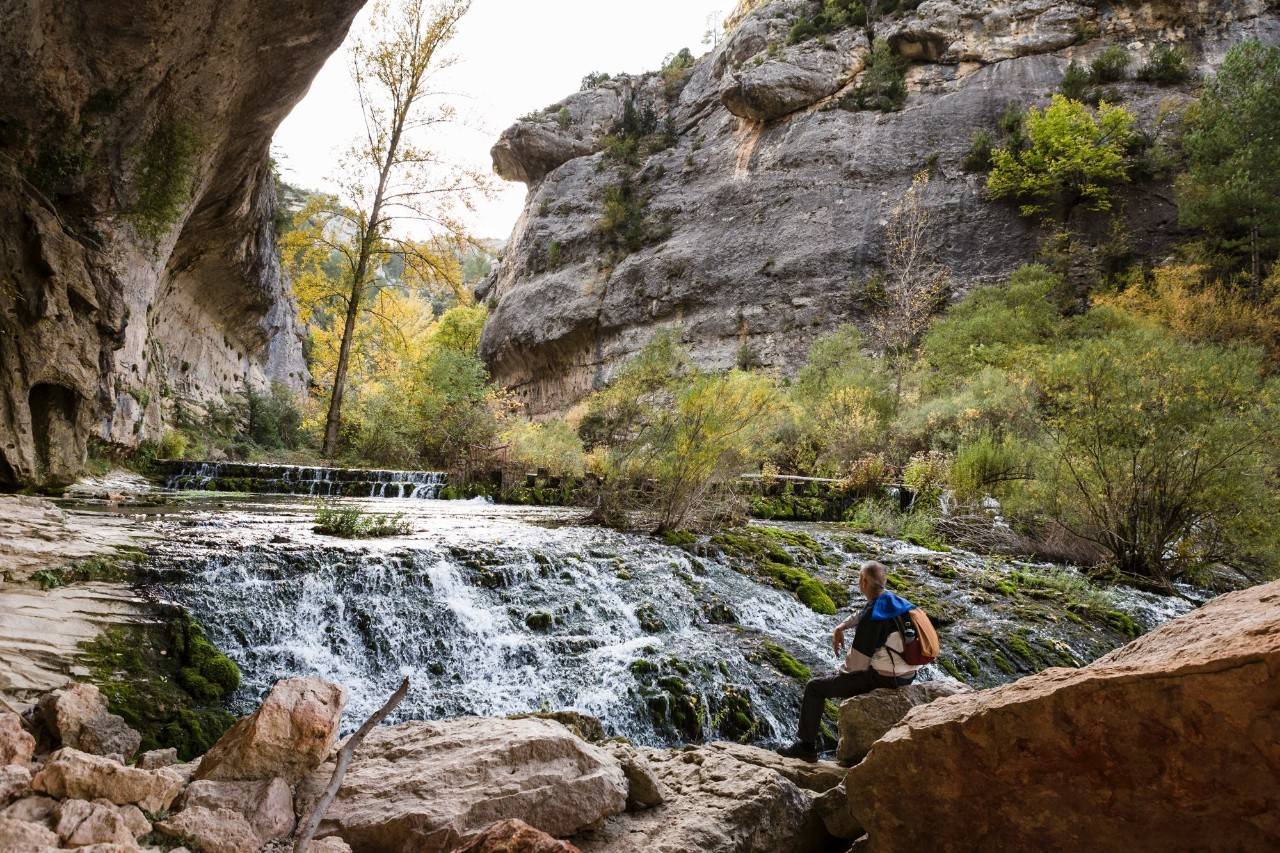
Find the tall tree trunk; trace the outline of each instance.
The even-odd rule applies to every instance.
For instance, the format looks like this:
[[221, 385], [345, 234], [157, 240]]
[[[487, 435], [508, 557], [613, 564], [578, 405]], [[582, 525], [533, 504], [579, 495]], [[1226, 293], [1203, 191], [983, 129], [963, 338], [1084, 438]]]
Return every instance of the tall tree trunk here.
[[367, 238], [362, 241], [361, 252], [354, 275], [346, 315], [330, 403], [327, 415], [324, 442], [322, 451], [324, 456], [330, 458], [336, 455], [341, 421], [341, 410], [350, 358], [350, 351], [363, 294], [363, 285], [367, 272], [369, 252], [368, 248], [369, 242]]

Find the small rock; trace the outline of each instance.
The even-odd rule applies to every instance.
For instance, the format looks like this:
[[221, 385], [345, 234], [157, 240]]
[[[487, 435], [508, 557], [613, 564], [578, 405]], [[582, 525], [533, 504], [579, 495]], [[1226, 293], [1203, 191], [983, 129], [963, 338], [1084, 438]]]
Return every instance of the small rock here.
[[627, 811], [635, 811], [660, 805], [664, 802], [665, 797], [662, 784], [647, 761], [632, 747], [626, 744], [610, 745], [609, 749], [621, 764], [628, 783]]
[[16, 764], [25, 766], [30, 764], [35, 748], [35, 738], [23, 728], [21, 718], [17, 713], [0, 711], [0, 765]]
[[33, 795], [18, 799], [0, 812], [0, 817], [36, 823], [50, 822], [58, 803], [52, 798], [37, 795]]
[[863, 830], [848, 805], [846, 787], [842, 784], [827, 791], [815, 798], [814, 804], [815, 810], [830, 834], [839, 839], [853, 840], [863, 835]]
[[183, 796], [183, 808], [200, 807], [210, 810], [225, 809], [237, 812], [246, 818], [257, 836], [264, 842], [286, 836], [293, 830], [295, 823], [293, 798], [288, 784], [281, 777], [265, 781], [229, 782], [209, 780], [199, 780], [191, 783]]
[[65, 846], [76, 847], [107, 843], [134, 845], [135, 836], [123, 818], [111, 804], [93, 803], [78, 799], [69, 799], [60, 803], [55, 813], [55, 831]]
[[507, 719], [524, 719], [531, 718], [552, 720], [563, 724], [579, 737], [591, 743], [599, 743], [605, 740], [606, 735], [601, 721], [596, 717], [576, 711], [567, 710], [529, 712], [509, 715]]
[[177, 765], [179, 762], [176, 748], [149, 750], [137, 758], [136, 767], [149, 770]]
[[45, 725], [64, 747], [69, 747], [95, 755], [107, 756], [117, 754], [124, 760], [132, 756], [140, 744], [141, 736], [126, 724], [122, 717], [108, 712], [106, 699], [94, 684], [78, 683], [66, 689], [49, 693], [41, 698], [38, 708]]
[[297, 782], [325, 760], [335, 740], [347, 693], [342, 687], [314, 677], [287, 679], [277, 682], [258, 709], [232, 726], [204, 756], [196, 772], [196, 778], [226, 781], [241, 780], [268, 780], [281, 775], [291, 784]]
[[308, 846], [308, 853], [352, 853], [352, 848], [343, 840], [335, 835], [311, 841]]
[[95, 799], [104, 798], [118, 805], [135, 804], [149, 812], [157, 812], [168, 808], [181, 790], [183, 783], [182, 776], [171, 768], [145, 770], [125, 766], [104, 758], [69, 748], [64, 748], [54, 753], [46, 764], [34, 777], [31, 784], [32, 789], [61, 798]]
[[24, 851], [41, 851], [58, 846], [59, 838], [54, 832], [40, 824], [0, 817], [0, 850], [17, 852]]
[[31, 772], [26, 766], [15, 764], [0, 767], [0, 806], [6, 805], [13, 800], [28, 792], [32, 778]]
[[458, 853], [580, 853], [579, 848], [570, 843], [555, 838], [518, 819], [507, 819], [491, 825], [465, 845], [459, 849]]
[[899, 723], [913, 707], [930, 703], [936, 699], [969, 691], [967, 687], [957, 682], [943, 681], [917, 682], [902, 688], [883, 688], [844, 700], [841, 704], [838, 723], [839, 737], [837, 760], [846, 765], [856, 764], [864, 758], [874, 742]]
[[187, 808], [163, 821], [157, 823], [156, 827], [167, 834], [184, 840], [198, 853], [240, 853], [257, 850], [261, 843], [246, 818], [239, 813], [228, 809], [210, 809], [197, 806]]
[[133, 837], [137, 838], [149, 833], [152, 828], [151, 823], [140, 809], [134, 805], [117, 806], [104, 799], [94, 800], [94, 803], [111, 807], [121, 816]]
[[773, 750], [727, 741], [716, 741], [706, 745], [708, 749], [723, 752], [744, 763], [766, 768], [772, 770], [801, 788], [816, 793], [822, 793], [840, 784], [848, 770], [835, 763], [826, 761], [810, 762], [781, 756]]

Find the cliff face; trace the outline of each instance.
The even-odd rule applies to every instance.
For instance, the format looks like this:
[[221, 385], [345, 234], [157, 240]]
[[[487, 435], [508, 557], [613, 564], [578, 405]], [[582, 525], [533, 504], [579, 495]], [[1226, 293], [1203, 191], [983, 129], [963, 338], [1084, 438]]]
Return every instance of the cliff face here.
[[159, 434], [177, 406], [191, 406], [276, 379], [300, 388], [307, 378], [294, 308], [274, 255], [274, 189], [267, 155], [271, 135], [344, 36], [363, 0], [141, 0], [127, 5], [39, 0], [0, 0], [0, 180], [0, 485], [65, 483], [82, 464], [90, 436], [128, 445]]
[[[1002, 277], [1034, 256], [1041, 234], [1009, 205], [985, 198], [985, 174], [966, 172], [961, 165], [975, 130], [993, 131], [1008, 105], [1045, 104], [1072, 59], [1086, 63], [1109, 45], [1125, 45], [1136, 69], [1158, 44], [1185, 44], [1200, 72], [1211, 72], [1231, 45], [1247, 37], [1280, 42], [1280, 12], [1274, 0], [1199, 0], [1189, 3], [1020, 0], [926, 0], [917, 10], [876, 25], [876, 33], [911, 62], [904, 110], [886, 113], [852, 110], [847, 97], [860, 81], [869, 47], [864, 31], [855, 27], [787, 46], [787, 34], [796, 18], [819, 7], [803, 0], [740, 3], [730, 35], [684, 75], [621, 77], [576, 94], [503, 132], [492, 153], [499, 175], [529, 184], [528, 198], [501, 265], [479, 292], [492, 306], [481, 347], [497, 381], [516, 389], [532, 413], [562, 410], [602, 383], [659, 329], [674, 326], [698, 363], [710, 367], [730, 367], [745, 344], [766, 364], [786, 372], [800, 364], [815, 336], [866, 313], [861, 284], [882, 264], [885, 217], [919, 170], [934, 173], [924, 201], [931, 215], [933, 250], [951, 269], [958, 292]], [[1145, 180], [1123, 189], [1123, 217], [1136, 255], [1157, 258], [1178, 227], [1169, 183]], [[1193, 98], [1194, 86], [1157, 86], [1132, 80], [1109, 87], [1157, 142], [1170, 134], [1169, 112]], [[628, 159], [601, 150], [630, 103], [642, 123], [650, 110], [659, 140]], [[607, 194], [629, 198], [634, 251], [609, 250], [600, 228]], [[1082, 220], [1071, 224], [1101, 242], [1110, 230], [1107, 222]]]

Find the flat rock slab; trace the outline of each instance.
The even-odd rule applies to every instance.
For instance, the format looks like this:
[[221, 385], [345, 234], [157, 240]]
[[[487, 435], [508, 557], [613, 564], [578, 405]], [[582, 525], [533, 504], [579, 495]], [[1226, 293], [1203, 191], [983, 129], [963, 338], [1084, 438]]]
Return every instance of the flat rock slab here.
[[[621, 765], [611, 754], [578, 738], [560, 723], [538, 719], [488, 719], [467, 717], [437, 722], [416, 721], [374, 729], [357, 749], [337, 795], [318, 831], [319, 836], [339, 835], [358, 853], [444, 853], [465, 843], [495, 822], [515, 817], [552, 836], [565, 837], [626, 808], [628, 785]], [[333, 763], [328, 761], [299, 786], [297, 800], [300, 814], [305, 814], [332, 776]]]
[[851, 770], [846, 781], [850, 809], [869, 834], [869, 850], [1271, 850], [1280, 847], [1280, 587], [1280, 580], [1220, 597], [1080, 669], [1054, 668], [995, 689], [947, 697], [917, 708], [875, 744], [864, 761]]
[[716, 744], [684, 750], [638, 749], [667, 792], [662, 805], [609, 818], [604, 824], [570, 839], [585, 853], [742, 853], [818, 853], [832, 841], [814, 807], [814, 796], [768, 765], [756, 749], [746, 747], [760, 763], [743, 760], [733, 744]]

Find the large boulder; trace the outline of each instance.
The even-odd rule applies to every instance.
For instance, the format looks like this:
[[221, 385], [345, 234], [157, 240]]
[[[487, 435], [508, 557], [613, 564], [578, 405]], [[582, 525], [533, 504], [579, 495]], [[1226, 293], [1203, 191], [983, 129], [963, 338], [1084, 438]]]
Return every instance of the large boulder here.
[[579, 849], [571, 843], [557, 839], [533, 827], [518, 819], [508, 819], [493, 824], [460, 849], [457, 853], [580, 853]]
[[[338, 834], [357, 851], [420, 853], [451, 850], [499, 820], [518, 817], [539, 830], [562, 837], [625, 809], [628, 787], [621, 765], [607, 751], [582, 741], [561, 724], [549, 720], [461, 718], [437, 722], [414, 722], [374, 729], [355, 751], [339, 792], [319, 827], [319, 836]], [[305, 814], [332, 775], [332, 763], [321, 766], [298, 790], [299, 814]]]
[[836, 758], [843, 764], [850, 765], [861, 761], [874, 742], [899, 723], [911, 708], [948, 696], [967, 691], [967, 687], [957, 682], [945, 681], [931, 681], [916, 683], [897, 689], [882, 688], [841, 702], [838, 723], [839, 740]]
[[1263, 850], [1280, 848], [1280, 585], [1278, 581], [1221, 597], [1078, 670], [1054, 668], [995, 689], [944, 698], [912, 710], [901, 724], [882, 737], [847, 777], [848, 805], [869, 834], [869, 850], [1045, 850], [1122, 849], [1130, 851], [1205, 850]]
[[204, 756], [195, 774], [195, 779], [232, 780], [266, 780], [281, 776], [292, 784], [304, 777], [327, 757], [336, 737], [346, 695], [344, 688], [315, 677], [297, 677], [277, 682], [259, 708], [233, 725]]
[[839, 90], [864, 68], [866, 49], [855, 44], [863, 41], [860, 34], [849, 29], [834, 36], [835, 42], [825, 49], [812, 42], [789, 48], [778, 58], [741, 66], [737, 71], [725, 75], [718, 96], [725, 108], [735, 115], [755, 121], [771, 121], [810, 106]]
[[193, 781], [182, 796], [183, 808], [201, 807], [209, 810], [226, 809], [237, 812], [246, 818], [256, 835], [264, 842], [286, 836], [293, 830], [295, 823], [292, 793], [288, 784], [279, 777], [270, 780], [260, 781], [230, 782], [207, 780]]
[[571, 838], [584, 853], [740, 853], [814, 853], [826, 849], [831, 840], [814, 808], [814, 792], [805, 790], [772, 767], [744, 760], [731, 750], [712, 745], [675, 751], [637, 748], [662, 785], [665, 793], [663, 805], [611, 817], [601, 825]]
[[41, 698], [38, 707], [45, 726], [61, 745], [96, 755], [120, 755], [127, 761], [139, 746], [142, 737], [119, 716], [109, 713], [106, 699], [95, 685], [88, 683], [78, 683], [66, 689], [50, 692]]
[[33, 756], [35, 745], [34, 737], [23, 728], [21, 718], [17, 713], [0, 711], [0, 766], [15, 764], [25, 766], [29, 764]]
[[33, 790], [58, 798], [73, 798], [90, 800], [104, 798], [118, 805], [134, 804], [149, 812], [158, 812], [168, 808], [181, 790], [183, 782], [182, 776], [171, 768], [145, 770], [125, 766], [116, 761], [70, 748], [63, 748], [54, 753], [30, 783]]

